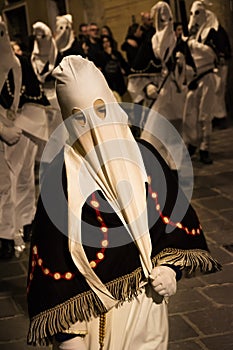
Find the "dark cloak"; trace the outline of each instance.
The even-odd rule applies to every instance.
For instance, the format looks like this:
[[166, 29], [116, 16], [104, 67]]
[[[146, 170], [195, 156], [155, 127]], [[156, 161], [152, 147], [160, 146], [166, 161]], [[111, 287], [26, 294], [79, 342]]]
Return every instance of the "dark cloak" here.
[[[67, 183], [63, 152], [62, 150], [47, 169], [43, 182], [34, 223], [31, 245], [28, 280], [28, 303], [30, 322], [30, 327], [28, 335], [28, 344], [35, 345], [44, 345], [49, 343], [53, 335], [68, 329], [70, 325], [78, 321], [87, 321], [102, 314], [107, 311], [97, 295], [92, 291], [72, 260], [68, 247], [67, 228], [67, 201]], [[140, 140], [139, 145], [147, 173], [150, 179], [147, 189], [148, 218], [152, 245], [152, 253], [151, 258], [153, 266], [160, 264], [175, 266], [189, 274], [197, 270], [204, 273], [215, 272], [221, 269], [220, 264], [210, 255], [205, 238], [196, 213], [183, 194], [181, 204], [177, 204], [178, 184], [176, 179], [166, 163], [155, 149], [145, 141]], [[131, 239], [116, 213], [112, 212], [112, 209], [101, 192], [97, 191], [88, 198], [82, 209], [82, 230], [83, 246], [89, 261], [96, 261], [95, 272], [116, 299], [122, 303], [135, 297], [140, 291], [139, 284], [144, 278], [137, 247]], [[109, 244], [103, 251], [100, 242], [106, 237], [101, 230], [103, 225], [108, 228], [107, 237]], [[178, 214], [186, 200], [187, 209], [182, 218], [177, 218], [173, 208], [178, 205]], [[42, 200], [44, 195], [51, 199], [51, 212], [49, 217]], [[50, 218], [53, 212], [59, 220], [56, 227]], [[104, 259], [98, 261], [97, 256], [100, 251], [104, 254]], [[91, 204], [97, 201], [99, 205], [98, 210]], [[64, 192], [59, 190], [61, 179]], [[166, 230], [173, 227], [172, 231]]]

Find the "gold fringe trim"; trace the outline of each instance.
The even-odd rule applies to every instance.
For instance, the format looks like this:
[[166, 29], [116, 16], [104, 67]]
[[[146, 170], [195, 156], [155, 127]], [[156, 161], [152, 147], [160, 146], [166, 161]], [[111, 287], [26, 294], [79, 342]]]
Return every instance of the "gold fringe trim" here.
[[106, 309], [98, 297], [92, 291], [88, 291], [70, 299], [67, 301], [41, 313], [31, 319], [30, 326], [27, 339], [28, 344], [37, 346], [38, 345], [42, 346], [49, 345], [52, 341], [52, 336], [60, 332], [67, 330], [70, 326], [78, 321], [88, 321], [92, 317], [98, 317], [102, 313], [106, 312]]
[[[60, 332], [66, 331], [70, 326], [78, 321], [88, 321], [93, 317], [97, 317], [106, 313], [107, 310], [98, 297], [92, 290], [90, 290], [70, 299], [67, 301], [41, 313], [31, 319], [27, 342], [29, 345], [40, 346], [49, 345], [52, 341], [52, 336]], [[197, 249], [189, 250], [184, 250], [172, 248], [166, 248], [156, 256], [152, 260], [153, 267], [157, 265], [168, 264], [178, 266], [182, 269], [186, 270], [190, 275], [198, 269], [203, 273], [215, 272], [221, 270], [221, 266], [216, 260], [211, 257], [210, 253], [204, 250]], [[131, 300], [141, 293], [139, 286], [143, 276], [142, 268], [140, 267], [131, 273], [116, 279], [106, 284], [106, 286], [115, 299], [122, 303], [127, 300]]]
[[184, 250], [180, 249], [172, 248], [166, 248], [156, 256], [152, 260], [153, 267], [157, 265], [169, 264], [177, 266], [182, 270], [186, 271], [188, 275], [190, 275], [198, 270], [202, 273], [211, 273], [216, 272], [221, 270], [221, 264], [211, 256], [209, 252], [205, 250], [197, 249]]
[[[70, 326], [78, 321], [88, 321], [93, 317], [97, 317], [107, 312], [107, 310], [98, 297], [91, 289], [90, 291], [82, 293], [55, 307], [45, 311], [32, 318], [30, 324], [27, 340], [28, 345], [41, 346], [49, 345], [52, 341], [52, 336], [60, 332], [67, 330]], [[106, 286], [115, 299], [123, 302], [126, 300], [130, 300], [135, 297], [140, 293], [139, 286], [142, 276], [142, 269], [138, 268], [132, 273], [116, 279], [106, 284]]]

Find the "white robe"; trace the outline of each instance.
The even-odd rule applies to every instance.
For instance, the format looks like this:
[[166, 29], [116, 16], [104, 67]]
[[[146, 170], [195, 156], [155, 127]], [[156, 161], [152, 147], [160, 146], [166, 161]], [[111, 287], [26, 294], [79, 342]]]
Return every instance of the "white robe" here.
[[[173, 81], [173, 72], [168, 78], [157, 99], [153, 105], [145, 123], [144, 130], [142, 131], [141, 138], [152, 144], [165, 160], [171, 169], [176, 170], [181, 167], [183, 156], [183, 149], [181, 141], [182, 118], [186, 92], [183, 88], [179, 93]], [[168, 122], [171, 124], [170, 128], [172, 129], [168, 133]], [[153, 136], [160, 135], [160, 140]], [[169, 122], [162, 121], [164, 117]]]
[[[105, 333], [103, 350], [167, 350], [168, 340], [168, 321], [167, 302], [165, 301], [157, 304], [152, 298], [146, 295], [145, 289], [141, 294], [131, 302], [125, 302], [122, 306], [113, 308], [106, 314]], [[87, 323], [78, 323], [73, 326], [73, 330], [76, 329], [86, 334], [83, 341], [82, 349], [91, 350], [95, 350], [99, 349], [99, 318], [96, 318]], [[59, 348], [58, 344], [54, 346], [54, 350]], [[76, 340], [79, 342], [80, 338]]]
[[[37, 147], [28, 137], [21, 135], [20, 139], [15, 145], [9, 146], [4, 142], [1, 142], [1, 162], [0, 205], [0, 228], [1, 238], [10, 239], [14, 239], [15, 233], [25, 225], [30, 224], [34, 218], [36, 201], [35, 195], [34, 163]], [[0, 118], [4, 125], [9, 126], [14, 124], [6, 118], [6, 110], [1, 107], [0, 110]]]

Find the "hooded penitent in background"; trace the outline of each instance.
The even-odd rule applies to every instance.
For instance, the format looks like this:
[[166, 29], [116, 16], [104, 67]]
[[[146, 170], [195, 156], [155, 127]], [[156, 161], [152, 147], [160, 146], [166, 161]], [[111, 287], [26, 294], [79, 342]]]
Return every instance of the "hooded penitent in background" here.
[[33, 24], [33, 34], [35, 38], [34, 43], [33, 50], [31, 56], [31, 60], [34, 71], [38, 79], [41, 83], [45, 83], [46, 77], [50, 75], [55, 66], [58, 52], [57, 47], [50, 28], [46, 24], [42, 22], [37, 22]]
[[59, 61], [61, 61], [63, 57], [70, 55], [81, 54], [82, 52], [81, 45], [79, 44], [77, 39], [74, 34], [72, 17], [69, 13], [65, 15], [56, 17], [56, 21], [55, 40], [59, 54]]
[[[1, 191], [0, 225], [1, 249], [0, 258], [13, 258], [15, 247], [16, 253], [20, 253], [25, 247], [22, 237], [22, 231], [24, 226], [30, 225], [34, 217], [35, 211], [35, 195], [34, 164], [32, 160], [36, 153], [37, 147], [29, 138], [22, 134], [21, 128], [17, 127], [18, 111], [20, 96], [24, 90], [22, 83], [22, 72], [20, 62], [13, 52], [5, 23], [0, 21], [1, 32], [0, 43], [0, 49], [2, 57], [0, 67], [1, 74], [0, 75], [1, 82], [0, 83], [1, 94], [0, 99], [0, 138], [1, 176], [0, 181]], [[17, 244], [13, 243], [17, 237]]]
[[[55, 41], [52, 36], [52, 33], [49, 27], [43, 22], [37, 22], [33, 24], [33, 30], [34, 42], [30, 60], [33, 71], [40, 85], [41, 89], [46, 96], [48, 106], [50, 103], [51, 95], [54, 96], [54, 82], [50, 82], [51, 73], [55, 66], [58, 52]], [[21, 121], [24, 123], [30, 125], [30, 120], [28, 124], [27, 121], [30, 113], [35, 114], [36, 117], [33, 130], [30, 130], [30, 134], [36, 137], [36, 141], [38, 145], [37, 161], [39, 162], [46, 142], [51, 133], [51, 126], [50, 126], [52, 118], [49, 119], [49, 116], [53, 116], [52, 109], [50, 115], [40, 103], [37, 105], [35, 100], [25, 106], [21, 117], [26, 119]], [[47, 89], [45, 84], [48, 80], [49, 87]], [[34, 107], [35, 111], [33, 112]]]
[[151, 12], [151, 18], [154, 18], [155, 33], [152, 38], [152, 48], [155, 56], [160, 59], [164, 68], [166, 69], [165, 65], [171, 56], [175, 47], [176, 43], [176, 39], [175, 34], [173, 30], [173, 16], [170, 8], [168, 4], [161, 1], [152, 7]]
[[216, 46], [217, 31], [219, 26], [217, 18], [213, 12], [206, 9], [204, 1], [194, 1], [191, 7], [189, 24], [188, 25], [190, 35], [188, 42], [195, 65], [197, 74], [189, 84], [188, 91], [185, 104], [183, 120], [183, 138], [188, 147], [190, 155], [191, 156], [195, 153], [197, 148], [199, 148], [200, 157], [200, 161], [206, 164], [211, 164], [212, 160], [210, 156], [210, 141], [212, 129], [212, 119], [214, 115], [214, 102], [217, 84], [217, 77], [214, 71], [216, 65], [217, 57], [215, 50]]
[[220, 129], [225, 129], [228, 125], [228, 110], [226, 100], [227, 88], [229, 65], [232, 53], [232, 51], [229, 36], [227, 32], [221, 24], [219, 24], [218, 28], [216, 44], [217, 50], [218, 61], [217, 62], [217, 75], [219, 80], [218, 87], [214, 102], [215, 103], [214, 112], [214, 118], [212, 122], [213, 126]]
[[[182, 144], [180, 135], [181, 133], [183, 110], [186, 92], [183, 85], [185, 80], [186, 52], [185, 47], [185, 43], [177, 45], [177, 41], [173, 27], [173, 16], [169, 6], [166, 2], [160, 1], [151, 9], [151, 17], [154, 18], [156, 31], [151, 40], [154, 56], [161, 61], [162, 68], [161, 75], [161, 82], [159, 88], [152, 84], [147, 84], [147, 94], [152, 96], [158, 93], [151, 108], [140, 137], [152, 144], [161, 154], [172, 170], [177, 171], [181, 169], [182, 160], [184, 155], [184, 148]], [[172, 132], [168, 130], [168, 122], [160, 123], [161, 117], [165, 118], [174, 128], [178, 132]], [[160, 140], [155, 137], [155, 134], [160, 135]]]
[[146, 141], [140, 141], [139, 146], [130, 132], [127, 115], [117, 103], [100, 70], [91, 62], [79, 56], [67, 56], [52, 73], [57, 80], [57, 94], [65, 125], [69, 132], [69, 141], [55, 158], [47, 170], [42, 184], [31, 243], [28, 280], [28, 301], [30, 321], [28, 344], [34, 345], [50, 343], [55, 338], [59, 349], [86, 349], [90, 350], [103, 349], [119, 350], [132, 349], [167, 349], [168, 333], [168, 320], [165, 299], [176, 292], [176, 277], [180, 278], [182, 268], [190, 272], [197, 270], [213, 272], [220, 268], [219, 264], [211, 257], [199, 222], [195, 212], [182, 194], [178, 197], [178, 187], [170, 170], [159, 154]]
[[14, 80], [15, 93], [14, 96], [11, 96], [11, 103], [8, 114], [8, 119], [15, 120], [17, 110], [19, 103], [20, 94], [22, 79], [21, 69], [20, 64], [17, 58], [13, 53], [12, 48], [10, 44], [10, 39], [7, 30], [6, 26], [0, 15], [1, 33], [1, 39], [0, 46], [2, 57], [1, 63], [0, 86], [0, 91], [2, 91], [4, 85], [8, 77], [9, 72], [12, 70], [11, 74], [13, 75], [12, 80]]
[[75, 39], [74, 33], [72, 27], [72, 17], [69, 13], [65, 15], [56, 17], [56, 24], [55, 39], [57, 46], [59, 52], [63, 52], [69, 49], [72, 45]]
[[[33, 25], [34, 43], [34, 47], [31, 56], [31, 61], [34, 72], [36, 74], [37, 78], [42, 85], [43, 90], [51, 107], [46, 109], [46, 115], [44, 119], [45, 127], [47, 130], [47, 134], [49, 138], [55, 129], [62, 121], [60, 110], [57, 100], [55, 89], [54, 80], [51, 74], [53, 70], [59, 61], [59, 54], [56, 42], [52, 35], [52, 31], [45, 23], [41, 22], [37, 22]], [[43, 142], [39, 144], [39, 149], [38, 160], [40, 160], [45, 144]], [[49, 153], [46, 160], [44, 157], [44, 163], [50, 163], [50, 157]], [[57, 140], [53, 139], [55, 149], [57, 146]], [[60, 135], [65, 139], [66, 135]]]

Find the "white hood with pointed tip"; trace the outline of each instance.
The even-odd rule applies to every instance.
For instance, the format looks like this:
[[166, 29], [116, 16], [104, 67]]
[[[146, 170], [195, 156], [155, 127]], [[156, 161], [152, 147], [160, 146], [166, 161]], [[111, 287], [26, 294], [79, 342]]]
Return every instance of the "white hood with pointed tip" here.
[[[76, 151], [68, 145], [65, 150], [65, 159], [68, 183], [69, 229], [70, 249], [73, 260], [85, 277], [93, 290], [99, 291], [100, 287], [105, 290], [101, 282], [90, 267], [81, 243], [81, 216], [82, 208], [88, 196], [96, 190], [101, 190], [112, 207], [133, 239], [139, 250], [143, 269], [146, 276], [151, 272], [152, 266], [150, 258], [151, 254], [151, 244], [147, 218], [146, 187], [147, 177], [139, 149], [127, 124], [127, 115], [117, 103], [102, 74], [93, 63], [79, 56], [67, 56], [62, 61], [60, 65], [54, 70], [53, 75], [57, 80], [56, 89], [63, 117], [66, 121], [70, 120], [79, 145], [83, 152]], [[106, 108], [106, 115], [104, 119], [99, 118], [95, 112], [92, 104], [98, 99], [104, 100]], [[85, 116], [85, 125], [79, 124], [71, 114], [74, 107], [81, 109]]]
[[[46, 24], [42, 22], [37, 22], [33, 24], [33, 34], [35, 37], [33, 50], [31, 56], [31, 60], [32, 66], [37, 77], [40, 82], [44, 83], [47, 76], [51, 73], [55, 66], [58, 50], [50, 28]], [[48, 70], [44, 73], [43, 70], [48, 62]]]
[[176, 44], [176, 37], [173, 28], [173, 16], [170, 8], [168, 4], [160, 0], [157, 4], [152, 7], [151, 12], [151, 17], [154, 18], [156, 31], [151, 40], [153, 49], [154, 55], [158, 58], [163, 62], [167, 62], [171, 55]]
[[57, 46], [59, 52], [63, 52], [69, 49], [74, 41], [75, 37], [74, 38], [74, 33], [72, 27], [72, 16], [69, 14], [67, 14], [62, 16], [58, 16], [57, 15], [56, 20], [55, 39]]

